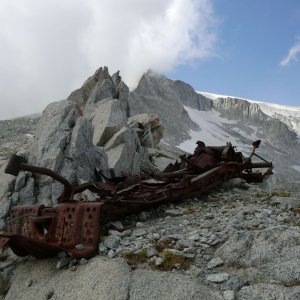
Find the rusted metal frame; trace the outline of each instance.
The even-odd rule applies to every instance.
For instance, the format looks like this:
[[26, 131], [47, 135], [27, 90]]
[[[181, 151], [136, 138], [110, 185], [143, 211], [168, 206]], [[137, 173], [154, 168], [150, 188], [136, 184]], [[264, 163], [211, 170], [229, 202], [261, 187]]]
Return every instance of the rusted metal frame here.
[[[114, 185], [110, 183], [89, 183], [78, 186], [73, 186], [67, 181], [61, 180], [61, 176], [50, 170], [26, 165], [21, 162], [19, 156], [15, 159], [17, 163], [12, 162], [7, 168], [8, 172], [17, 172], [21, 169], [44, 174], [60, 181], [65, 185], [65, 191], [61, 198], [61, 202], [57, 208], [46, 208], [42, 206], [36, 206], [16, 207], [12, 210], [11, 219], [8, 225], [10, 234], [0, 236], [0, 242], [4, 245], [9, 244], [15, 253], [22, 256], [30, 254], [40, 258], [55, 254], [62, 249], [70, 252], [77, 257], [88, 257], [94, 255], [97, 251], [102, 223], [108, 220], [118, 218], [130, 213], [137, 212], [150, 206], [173, 201], [177, 201], [185, 197], [195, 196], [212, 188], [217, 187], [230, 178], [238, 177], [252, 179], [259, 179], [272, 171], [272, 164], [261, 158], [265, 163], [251, 163], [250, 159], [244, 159], [240, 153], [236, 153], [231, 145], [213, 150], [218, 151], [222, 150], [222, 156], [232, 160], [230, 161], [218, 163], [210, 167], [211, 159], [206, 155], [202, 156], [203, 166], [207, 165], [207, 169], [193, 166], [169, 173], [159, 175], [159, 185], [142, 180], [148, 176], [138, 176], [124, 177], [124, 182]], [[102, 198], [96, 202], [74, 202], [67, 190], [72, 189], [71, 196], [87, 188], [96, 191]], [[252, 173], [252, 168], [266, 168], [270, 169], [263, 175], [259, 173]], [[250, 157], [254, 155], [254, 148]], [[88, 213], [93, 210], [94, 214]], [[183, 166], [182, 162], [179, 166]]]

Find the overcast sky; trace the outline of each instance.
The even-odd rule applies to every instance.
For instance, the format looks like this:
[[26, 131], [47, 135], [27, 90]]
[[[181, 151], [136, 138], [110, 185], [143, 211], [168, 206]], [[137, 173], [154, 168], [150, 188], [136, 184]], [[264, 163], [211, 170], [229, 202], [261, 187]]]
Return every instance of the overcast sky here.
[[134, 88], [143, 72], [150, 68], [162, 73], [173, 79], [180, 79], [189, 83], [197, 90], [243, 97], [252, 99], [300, 106], [300, 63], [300, 0], [267, 0], [138, 0], [0, 0], [0, 120], [42, 111], [49, 102], [65, 99], [74, 89], [79, 88], [88, 76], [101, 66], [107, 65], [111, 73], [120, 70], [123, 78], [130, 87]]

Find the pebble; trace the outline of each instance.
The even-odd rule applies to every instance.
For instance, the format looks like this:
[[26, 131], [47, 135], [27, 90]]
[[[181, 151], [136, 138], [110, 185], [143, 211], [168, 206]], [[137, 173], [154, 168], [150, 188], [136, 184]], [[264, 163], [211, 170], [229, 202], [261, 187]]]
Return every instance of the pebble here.
[[68, 266], [71, 260], [70, 258], [61, 258], [57, 261], [56, 265], [56, 269], [60, 270], [61, 269], [62, 269], [67, 266]]
[[153, 235], [153, 239], [158, 240], [160, 239], [160, 234], [158, 233], [153, 233], [152, 237]]
[[107, 253], [107, 257], [112, 259], [113, 258], [117, 255], [116, 254], [113, 250], [109, 250], [108, 255]]
[[208, 270], [209, 269], [212, 269], [216, 267], [220, 266], [224, 264], [224, 262], [221, 258], [217, 257], [212, 259], [211, 259], [207, 265]]
[[155, 260], [155, 264], [156, 266], [160, 266], [163, 262], [163, 259], [161, 257], [157, 257]]
[[110, 229], [108, 232], [109, 235], [122, 236], [122, 232], [118, 232], [120, 231]]
[[139, 213], [138, 216], [139, 221], [144, 222], [147, 220], [147, 216], [146, 212], [143, 211]]
[[199, 234], [196, 234], [191, 236], [187, 239], [194, 241], [198, 241], [200, 238]]
[[133, 234], [134, 236], [138, 237], [145, 236], [147, 233], [145, 229], [138, 229], [134, 231]]
[[207, 276], [206, 279], [211, 282], [218, 283], [222, 283], [228, 280], [229, 278], [229, 274], [227, 273], [219, 273], [217, 274], [212, 274]]
[[114, 222], [109, 222], [108, 226], [109, 225], [110, 225], [119, 230], [123, 229], [124, 227], [121, 221], [112, 221]]
[[79, 262], [80, 265], [84, 265], [87, 264], [88, 260], [84, 258], [81, 258]]
[[224, 300], [234, 300], [235, 298], [235, 292], [232, 290], [226, 290], [223, 292], [223, 296]]
[[76, 249], [80, 251], [81, 251], [85, 248], [83, 244], [79, 244], [75, 246]]
[[136, 222], [136, 227], [143, 227], [144, 225], [144, 223], [142, 222]]
[[116, 250], [119, 246], [121, 238], [119, 236], [113, 235], [108, 236], [106, 239], [105, 239], [103, 243], [105, 247], [108, 247], [106, 248], [111, 249]]
[[184, 214], [184, 210], [182, 209], [169, 209], [165, 211], [165, 215], [170, 216], [180, 216]]
[[26, 287], [30, 287], [32, 285], [33, 281], [34, 280], [30, 279], [26, 281], [25, 285]]

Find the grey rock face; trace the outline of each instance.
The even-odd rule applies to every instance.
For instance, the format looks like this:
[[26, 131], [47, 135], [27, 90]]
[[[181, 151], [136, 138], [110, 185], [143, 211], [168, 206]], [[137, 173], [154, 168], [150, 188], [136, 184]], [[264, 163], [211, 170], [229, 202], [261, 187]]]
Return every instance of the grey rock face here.
[[237, 294], [237, 299], [244, 300], [270, 299], [283, 300], [289, 299], [290, 300], [296, 300], [300, 298], [300, 288], [299, 286], [291, 287], [284, 287], [274, 284], [258, 284], [256, 285], [247, 287], [243, 287]]
[[126, 124], [126, 119], [121, 109], [120, 103], [117, 99], [113, 99], [99, 104], [94, 112], [95, 114], [94, 118], [93, 118], [92, 122], [95, 128], [94, 136], [93, 137], [93, 141], [95, 145], [102, 146], [119, 130]]
[[[87, 119], [80, 117], [75, 104], [69, 101], [62, 101], [50, 104], [45, 110], [40, 120], [36, 135], [33, 141], [28, 154], [28, 162], [31, 164], [45, 167], [54, 170], [74, 183], [80, 183], [94, 179], [93, 169], [95, 165], [108, 175], [108, 168], [106, 153], [100, 148], [95, 146], [92, 141], [93, 133], [93, 126]], [[57, 198], [62, 192], [62, 187], [60, 183], [54, 182], [51, 178], [39, 176], [35, 176], [32, 178], [28, 178], [25, 186], [20, 190], [19, 197], [27, 203], [34, 202], [35, 196], [34, 188], [36, 187], [38, 193], [37, 198], [40, 203], [48, 204], [55, 203]]]
[[69, 95], [68, 100], [78, 104], [84, 116], [90, 119], [93, 117], [95, 105], [105, 99], [118, 99], [120, 103], [122, 111], [125, 116], [129, 116], [128, 95], [129, 89], [125, 83], [121, 79], [118, 72], [112, 76], [110, 76], [107, 67], [97, 69], [95, 74], [86, 80], [80, 89], [76, 90]]
[[235, 98], [231, 98], [230, 97], [226, 98], [218, 98], [213, 101], [213, 107], [218, 111], [224, 114], [225, 115], [230, 117], [230, 119], [239, 120], [247, 120], [258, 121], [260, 122], [265, 120], [268, 118], [260, 109], [258, 104], [254, 103], [249, 103], [248, 101]]
[[143, 75], [136, 89], [130, 93], [128, 99], [131, 115], [143, 113], [156, 113], [166, 128], [166, 132], [165, 136], [167, 141], [176, 145], [178, 141], [181, 141], [189, 137], [188, 132], [192, 129], [198, 129], [198, 126], [192, 122], [184, 108], [184, 105], [201, 110], [209, 110], [212, 106], [212, 101], [196, 93], [190, 85], [180, 81], [173, 81], [151, 71], [149, 71]]
[[138, 134], [141, 141], [142, 146], [153, 148], [153, 147], [157, 147], [160, 141], [163, 136], [164, 128], [160, 123], [160, 121], [159, 117], [155, 114], [148, 114], [144, 113], [142, 114], [138, 114], [133, 116], [129, 118], [127, 123], [130, 127], [135, 129]]
[[107, 149], [106, 154], [107, 152], [109, 167], [113, 169], [116, 176], [120, 176], [123, 172], [134, 175], [140, 173], [140, 165], [142, 160], [147, 159], [147, 155], [146, 148], [142, 147], [139, 139], [136, 133], [133, 129], [123, 128], [113, 136], [111, 140], [105, 146]]
[[187, 299], [185, 300], [194, 299], [213, 300], [223, 299], [222, 295], [219, 292], [212, 289], [191, 279], [187, 276], [176, 274], [171, 276], [167, 273], [163, 272], [158, 273], [158, 272], [142, 270], [139, 270], [134, 273], [131, 284], [130, 295], [130, 299], [138, 300], [141, 299], [157, 299], [174, 300]]
[[6, 161], [0, 161], [0, 211], [0, 230], [3, 226], [5, 221], [1, 221], [2, 220], [8, 215], [10, 207], [11, 207], [11, 201], [12, 192], [15, 182], [15, 177], [8, 175], [4, 173], [4, 169], [6, 164]]
[[[119, 260], [114, 260], [102, 259], [98, 257], [90, 260], [87, 264], [81, 265], [74, 273], [69, 270], [57, 270], [53, 261], [39, 260], [22, 264], [14, 275], [11, 287], [5, 297], [5, 300], [16, 299], [50, 299], [50, 294], [52, 299], [64, 299], [68, 300], [81, 299], [98, 299], [111, 300], [109, 299], [123, 300], [127, 299], [130, 279], [130, 271], [127, 265], [123, 262]], [[29, 288], [25, 284], [29, 277], [32, 279], [32, 284]]]

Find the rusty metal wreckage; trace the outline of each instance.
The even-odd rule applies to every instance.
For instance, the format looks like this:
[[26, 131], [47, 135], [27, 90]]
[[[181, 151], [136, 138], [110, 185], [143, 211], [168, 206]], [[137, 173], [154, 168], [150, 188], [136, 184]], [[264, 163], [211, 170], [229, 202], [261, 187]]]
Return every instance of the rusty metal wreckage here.
[[[267, 176], [272, 174], [272, 164], [254, 152], [260, 145], [260, 140], [252, 143], [253, 149], [251, 154], [247, 159], [229, 143], [222, 147], [207, 146], [199, 140], [193, 155], [181, 156], [181, 161], [169, 165], [163, 172], [156, 176], [150, 175], [128, 176], [109, 178], [104, 177], [100, 171], [94, 170], [99, 181], [86, 183], [79, 185], [73, 185], [63, 177], [51, 170], [26, 164], [21, 156], [13, 155], [8, 162], [5, 172], [17, 176], [20, 170], [50, 176], [64, 185], [64, 191], [58, 199], [58, 205], [54, 207], [46, 207], [42, 205], [26, 205], [16, 206], [11, 209], [10, 216], [7, 221], [5, 233], [0, 234], [0, 248], [10, 247], [16, 255], [21, 256], [31, 255], [38, 258], [44, 258], [54, 256], [61, 251], [66, 251], [76, 258], [88, 258], [97, 254], [100, 237], [105, 222], [122, 217], [128, 214], [144, 210], [152, 206], [196, 196], [213, 188], [217, 188], [223, 183], [233, 178], [242, 178], [249, 182], [260, 182]], [[74, 195], [87, 189], [99, 195], [92, 201], [74, 200]], [[268, 168], [265, 172], [252, 172], [256, 168]], [[252, 162], [253, 156], [259, 158], [261, 162]]]

